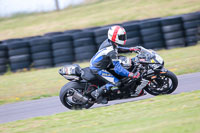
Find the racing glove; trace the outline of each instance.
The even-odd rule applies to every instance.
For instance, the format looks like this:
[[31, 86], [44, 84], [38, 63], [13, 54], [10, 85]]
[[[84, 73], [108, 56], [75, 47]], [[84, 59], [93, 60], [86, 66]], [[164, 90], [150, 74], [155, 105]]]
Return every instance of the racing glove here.
[[130, 72], [128, 76], [129, 78], [138, 79], [140, 77], [140, 73], [138, 71], [135, 73]]
[[141, 51], [142, 50], [138, 47], [131, 47], [129, 50], [132, 52], [136, 52], [137, 53]]

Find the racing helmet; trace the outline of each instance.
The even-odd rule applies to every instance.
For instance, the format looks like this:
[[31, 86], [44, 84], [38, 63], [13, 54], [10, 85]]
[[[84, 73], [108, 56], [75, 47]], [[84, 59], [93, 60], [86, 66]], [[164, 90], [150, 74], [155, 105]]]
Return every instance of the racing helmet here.
[[125, 45], [126, 43], [127, 37], [126, 32], [124, 28], [118, 25], [117, 25], [110, 27], [108, 31], [108, 39], [114, 43], [118, 45]]

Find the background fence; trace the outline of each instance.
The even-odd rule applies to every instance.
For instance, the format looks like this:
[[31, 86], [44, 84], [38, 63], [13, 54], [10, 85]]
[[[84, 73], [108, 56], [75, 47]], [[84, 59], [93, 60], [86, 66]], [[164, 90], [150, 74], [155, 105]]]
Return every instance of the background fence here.
[[[108, 29], [111, 25], [108, 25], [100, 27], [95, 27], [83, 29], [78, 29], [70, 30], [62, 32], [55, 32], [47, 33], [42, 36], [37, 36], [22, 38], [12, 39], [0, 41], [0, 73], [2, 74], [6, 72], [10, 68], [14, 72], [20, 70], [34, 68], [45, 68], [64, 65], [69, 64], [75, 61], [82, 61], [90, 59], [97, 51], [99, 46], [107, 37], [107, 33]], [[131, 47], [140, 45], [146, 48], [151, 49], [164, 49], [162, 48], [170, 49], [172, 48], [189, 46], [198, 44], [197, 43], [200, 38], [200, 12], [196, 12], [192, 13], [186, 14], [161, 18], [155, 18], [143, 20], [125, 22], [117, 25], [123, 26], [126, 29], [128, 38], [126, 47]]]
[[57, 10], [59, 9], [63, 9], [69, 6], [77, 5], [82, 3], [85, 1], [83, 0], [0, 0], [0, 17], [7, 17], [18, 14], [34, 13], [39, 12], [45, 12]]

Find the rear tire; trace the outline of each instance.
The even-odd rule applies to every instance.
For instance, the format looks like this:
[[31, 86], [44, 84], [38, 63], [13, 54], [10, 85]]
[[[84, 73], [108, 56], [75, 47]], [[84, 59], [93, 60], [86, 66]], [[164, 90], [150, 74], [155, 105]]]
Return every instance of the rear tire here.
[[161, 76], [166, 77], [164, 78], [168, 78], [170, 79], [172, 84], [166, 89], [162, 90], [158, 90], [153, 88], [150, 86], [152, 84], [148, 84], [144, 89], [146, 91], [150, 94], [155, 96], [157, 95], [170, 94], [175, 91], [178, 85], [178, 80], [176, 76], [173, 72], [169, 71], [167, 71], [167, 72], [160, 75]]
[[84, 89], [84, 86], [76, 82], [70, 82], [66, 84], [62, 87], [59, 95], [61, 103], [66, 107], [69, 109], [74, 110], [80, 110], [85, 108], [86, 109], [91, 108], [89, 107], [93, 106], [94, 103], [80, 104], [76, 104], [75, 102], [71, 102], [68, 98], [70, 96], [67, 96], [68, 93], [71, 88], [72, 88], [78, 91], [79, 90]]

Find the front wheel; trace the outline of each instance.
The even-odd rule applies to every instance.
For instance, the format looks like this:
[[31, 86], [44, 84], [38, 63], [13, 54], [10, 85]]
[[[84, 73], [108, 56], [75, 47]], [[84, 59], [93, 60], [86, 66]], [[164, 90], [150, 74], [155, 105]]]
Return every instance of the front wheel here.
[[156, 77], [158, 78], [151, 80], [149, 84], [143, 89], [149, 93], [149, 94], [153, 95], [157, 96], [155, 95], [172, 94], [170, 93], [174, 92], [178, 85], [178, 81], [177, 77], [173, 72], [169, 71], [166, 71], [168, 72], [162, 74]]
[[83, 93], [80, 91], [82, 91], [84, 86], [81, 85], [81, 84], [74, 82], [70, 82], [66, 84], [61, 88], [61, 89], [59, 97], [60, 97], [60, 101], [61, 101], [63, 105], [69, 109], [74, 110], [87, 109], [91, 107], [94, 103], [89, 103], [81, 104], [83, 103], [73, 97], [70, 93], [71, 93], [70, 91], [72, 88], [79, 92], [79, 93]]

